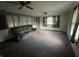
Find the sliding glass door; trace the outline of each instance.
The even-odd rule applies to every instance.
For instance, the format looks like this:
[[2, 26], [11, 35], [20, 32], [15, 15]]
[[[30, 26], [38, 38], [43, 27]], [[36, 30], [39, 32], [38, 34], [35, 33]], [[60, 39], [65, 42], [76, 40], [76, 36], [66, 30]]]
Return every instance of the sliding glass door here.
[[71, 38], [71, 42], [75, 43], [78, 42], [79, 36], [79, 16], [78, 12], [79, 14], [79, 10], [78, 6], [77, 6], [74, 11], [72, 22], [71, 30], [70, 34]]
[[75, 26], [78, 16], [78, 9], [77, 7], [74, 11], [72, 22], [71, 29], [70, 36], [72, 36], [74, 31]]

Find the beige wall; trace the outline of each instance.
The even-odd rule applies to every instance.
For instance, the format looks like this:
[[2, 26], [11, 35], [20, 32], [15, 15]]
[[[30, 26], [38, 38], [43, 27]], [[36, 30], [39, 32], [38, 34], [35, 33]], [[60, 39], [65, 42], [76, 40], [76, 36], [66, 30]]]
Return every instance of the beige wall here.
[[69, 15], [67, 25], [67, 31], [66, 29], [68, 37], [70, 40], [70, 34], [72, 22], [73, 14], [74, 11], [73, 10], [69, 12]]
[[60, 30], [64, 32], [65, 32], [68, 30], [66, 29], [70, 27], [67, 27], [70, 25], [68, 25], [70, 20], [72, 20], [72, 18], [73, 12], [71, 11], [67, 11], [69, 12], [63, 13], [60, 15]]
[[65, 13], [61, 14], [61, 19], [60, 26], [60, 30], [64, 32], [67, 32], [67, 35], [70, 40], [70, 34], [72, 21], [73, 15], [74, 10], [71, 10]]
[[64, 32], [66, 31], [67, 24], [68, 18], [67, 20], [68, 16], [65, 12], [64, 14], [60, 15], [60, 30]]

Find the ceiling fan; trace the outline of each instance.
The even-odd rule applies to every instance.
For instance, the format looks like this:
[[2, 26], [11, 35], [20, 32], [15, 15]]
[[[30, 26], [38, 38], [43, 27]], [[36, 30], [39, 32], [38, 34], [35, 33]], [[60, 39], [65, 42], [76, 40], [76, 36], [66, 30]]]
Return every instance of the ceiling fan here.
[[32, 10], [33, 10], [33, 8], [27, 5], [32, 3], [29, 1], [18, 1], [16, 2], [9, 2], [7, 3], [11, 3], [15, 4], [13, 3], [21, 5], [18, 9], [20, 10], [21, 9], [24, 7], [28, 8]]
[[20, 1], [21, 6], [17, 9], [22, 9], [20, 8], [25, 7], [33, 10], [33, 8], [29, 6], [26, 6], [32, 2], [28, 1], [24, 2], [26, 1]]

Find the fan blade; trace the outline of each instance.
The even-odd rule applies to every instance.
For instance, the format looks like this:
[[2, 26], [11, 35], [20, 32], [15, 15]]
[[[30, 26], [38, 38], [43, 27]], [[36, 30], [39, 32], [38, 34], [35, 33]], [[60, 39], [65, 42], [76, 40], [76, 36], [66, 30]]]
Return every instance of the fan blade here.
[[23, 8], [22, 7], [22, 6], [18, 8], [19, 9]]
[[25, 6], [28, 8], [33, 10], [34, 9], [28, 6]]

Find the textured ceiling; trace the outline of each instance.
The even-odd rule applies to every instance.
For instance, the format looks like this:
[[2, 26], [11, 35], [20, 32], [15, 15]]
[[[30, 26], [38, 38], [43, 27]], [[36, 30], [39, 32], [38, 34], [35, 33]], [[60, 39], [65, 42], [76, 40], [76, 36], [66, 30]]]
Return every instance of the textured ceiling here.
[[34, 10], [31, 10], [27, 8], [23, 8], [20, 10], [18, 10], [18, 7], [21, 5], [17, 4], [13, 4], [4, 2], [0, 2], [0, 9], [3, 10], [14, 13], [19, 13], [28, 15], [37, 16], [42, 16], [44, 12], [47, 12], [47, 15], [57, 15], [63, 12], [65, 12], [69, 10], [73, 7], [74, 2], [72, 1], [31, 1], [31, 4], [28, 5], [34, 8]]

